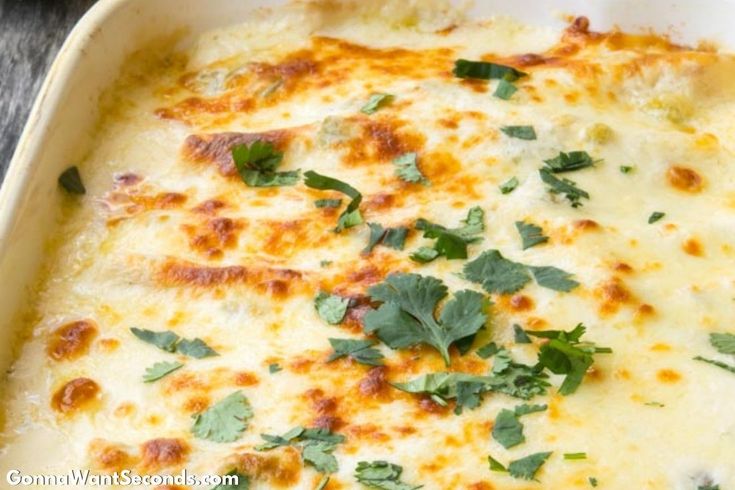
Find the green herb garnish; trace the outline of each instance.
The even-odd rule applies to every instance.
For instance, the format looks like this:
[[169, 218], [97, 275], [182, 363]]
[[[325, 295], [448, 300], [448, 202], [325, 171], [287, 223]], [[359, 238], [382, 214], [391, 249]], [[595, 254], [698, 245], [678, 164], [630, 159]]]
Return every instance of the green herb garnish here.
[[318, 208], [336, 208], [340, 207], [342, 203], [342, 199], [319, 199], [314, 201], [315, 206]]
[[591, 198], [587, 192], [577, 187], [576, 183], [568, 179], [560, 179], [554, 176], [550, 170], [543, 168], [538, 171], [542, 181], [549, 186], [549, 191], [553, 194], [563, 194], [570, 202], [573, 208], [582, 207], [581, 198], [588, 199]]
[[421, 247], [409, 257], [416, 262], [425, 263], [442, 256], [448, 259], [467, 259], [467, 245], [481, 240], [480, 234], [484, 231], [484, 211], [479, 207], [473, 207], [468, 212], [466, 219], [461, 222], [461, 227], [450, 229], [421, 218], [416, 221], [415, 228], [424, 232], [422, 237], [436, 240], [433, 248]]
[[509, 194], [518, 187], [519, 183], [518, 179], [514, 176], [503, 183], [499, 186], [499, 188], [502, 194]]
[[336, 325], [342, 322], [349, 306], [349, 299], [336, 295], [331, 295], [325, 292], [320, 291], [315, 298], [314, 301], [315, 308], [319, 316], [330, 325]]
[[387, 247], [399, 250], [403, 250], [408, 231], [407, 227], [385, 228], [377, 223], [368, 223], [370, 234], [368, 245], [363, 249], [363, 253], [370, 253], [377, 244], [382, 244]]
[[366, 104], [361, 108], [361, 112], [370, 115], [374, 113], [381, 108], [390, 104], [394, 100], [394, 96], [390, 94], [382, 93], [376, 93], [371, 95]]
[[505, 79], [509, 81], [513, 81], [518, 79], [527, 75], [527, 74], [512, 67], [491, 62], [477, 61], [471, 61], [463, 59], [459, 59], [455, 61], [453, 73], [456, 77], [486, 80], [495, 79]]
[[271, 363], [270, 365], [269, 363], [268, 369], [270, 374], [274, 374], [283, 370], [283, 368], [277, 363]]
[[358, 482], [370, 488], [386, 490], [418, 490], [422, 485], [416, 486], [402, 482], [400, 478], [403, 470], [401, 466], [389, 463], [385, 461], [378, 460], [373, 462], [359, 461], [355, 471], [355, 477]]
[[381, 352], [373, 347], [376, 343], [371, 340], [339, 339], [332, 338], [328, 338], [329, 342], [333, 349], [333, 352], [326, 362], [331, 362], [340, 358], [347, 357], [359, 363], [371, 366], [378, 366], [382, 365], [383, 356]]
[[145, 373], [143, 376], [143, 381], [147, 383], [156, 381], [170, 374], [183, 366], [185, 364], [178, 362], [158, 362], [147, 368]]
[[231, 470], [224, 476], [232, 477], [236, 477], [236, 483], [222, 483], [212, 488], [211, 490], [250, 490], [250, 481], [248, 476], [244, 474], [240, 473], [236, 470]]
[[85, 185], [84, 187], [78, 168], [76, 166], [72, 166], [63, 171], [58, 178], [58, 183], [69, 193], [82, 195], [86, 193]]
[[254, 448], [258, 451], [266, 451], [283, 446], [294, 446], [300, 449], [302, 458], [305, 462], [315, 467], [318, 472], [329, 474], [338, 472], [338, 462], [332, 453], [338, 445], [345, 441], [345, 437], [320, 428], [306, 428], [298, 426], [293, 428], [281, 436], [265, 434], [261, 434], [261, 438], [266, 442]]
[[587, 459], [587, 454], [583, 452], [580, 452], [576, 453], [564, 453], [562, 457], [566, 460], [583, 460]]
[[514, 323], [513, 327], [514, 333], [514, 341], [519, 344], [528, 344], [532, 343], [531, 339], [520, 325]]
[[269, 141], [256, 140], [249, 144], [242, 144], [233, 146], [231, 151], [233, 160], [237, 170], [242, 179], [248, 186], [257, 187], [291, 186], [297, 183], [299, 179], [299, 171], [276, 172], [276, 168], [282, 163], [283, 152], [277, 151]]
[[508, 100], [519, 90], [512, 82], [507, 80], [504, 78], [499, 81], [497, 86], [494, 92], [493, 91], [493, 96], [499, 98], [503, 100]]
[[414, 152], [409, 153], [406, 153], [394, 159], [393, 162], [396, 167], [396, 174], [401, 180], [412, 183], [420, 183], [427, 184], [429, 180], [422, 174], [417, 165], [418, 154]]
[[534, 480], [536, 474], [541, 467], [552, 453], [550, 452], [543, 452], [533, 454], [511, 462], [507, 468], [490, 456], [488, 458], [491, 471], [508, 472], [512, 477], [528, 480]]
[[543, 229], [540, 227], [531, 223], [527, 223], [523, 221], [516, 221], [515, 225], [522, 239], [522, 249], [524, 250], [548, 242], [549, 238], [543, 234]]
[[192, 339], [186, 339], [182, 338], [172, 331], [154, 331], [132, 327], [130, 330], [136, 337], [145, 342], [153, 345], [164, 351], [171, 353], [178, 353], [190, 357], [199, 359], [218, 355], [218, 353], [208, 346], [205, 342], [198, 338]]
[[246, 397], [240, 391], [236, 391], [204, 411], [193, 416], [194, 422], [191, 430], [196, 437], [217, 442], [233, 442], [239, 438], [241, 433], [247, 428], [249, 419], [253, 417], [253, 411]]
[[454, 298], [446, 303], [437, 319], [435, 313], [439, 302], [447, 296], [449, 289], [439, 280], [429, 276], [422, 276], [415, 274], [395, 273], [388, 276], [383, 283], [370, 287], [368, 291], [372, 301], [383, 302], [379, 309], [368, 312], [363, 319], [365, 333], [376, 333], [380, 340], [393, 349], [405, 348], [418, 344], [427, 344], [439, 351], [446, 365], [450, 365], [449, 348], [451, 344], [474, 335], [486, 323], [488, 302], [482, 294], [469, 290], [465, 290], [455, 293]]
[[560, 152], [559, 155], [551, 159], [544, 160], [547, 167], [552, 173], [559, 173], [580, 170], [594, 165], [595, 162], [586, 151], [573, 151], [568, 153]]
[[635, 167], [629, 166], [620, 166], [619, 169], [621, 173], [626, 174], [633, 172], [634, 168]]
[[308, 171], [304, 173], [305, 178], [304, 182], [307, 187], [323, 190], [334, 190], [343, 193], [352, 199], [346, 208], [339, 217], [337, 226], [334, 231], [339, 232], [345, 229], [361, 224], [363, 221], [362, 216], [359, 210], [359, 206], [362, 200], [362, 194], [350, 185], [337, 179], [319, 174], [313, 171]]
[[499, 128], [503, 133], [510, 137], [525, 140], [536, 140], [537, 136], [533, 126], [522, 126], [506, 126]]
[[662, 219], [665, 215], [665, 213], [661, 212], [654, 212], [649, 216], [648, 220], [648, 224], [652, 224]]

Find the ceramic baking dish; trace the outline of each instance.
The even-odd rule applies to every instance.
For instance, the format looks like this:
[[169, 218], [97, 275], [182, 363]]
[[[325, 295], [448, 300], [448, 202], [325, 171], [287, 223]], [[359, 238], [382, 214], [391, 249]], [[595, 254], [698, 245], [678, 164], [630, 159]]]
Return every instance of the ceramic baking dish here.
[[[4, 280], [0, 302], [0, 366], [4, 371], [11, 361], [11, 340], [16, 326], [22, 322], [19, 316], [44, 256], [44, 244], [54, 231], [61, 195], [57, 187], [57, 177], [63, 169], [82, 158], [94, 142], [90, 137], [96, 121], [99, 95], [115, 78], [126, 56], [159, 38], [178, 32], [185, 32], [184, 40], [204, 30], [237, 22], [255, 9], [282, 2], [262, 0], [100, 0], [77, 25], [63, 46], [37, 98], [0, 192], [0, 276]], [[725, 47], [735, 45], [735, 33], [730, 22], [735, 16], [735, 2], [722, 0], [567, 0], [477, 0], [468, 10], [474, 16], [511, 15], [525, 22], [562, 26], [562, 14], [587, 15], [594, 29], [603, 30], [617, 25], [628, 31], [652, 30], [669, 33], [675, 42], [694, 43], [704, 38]]]

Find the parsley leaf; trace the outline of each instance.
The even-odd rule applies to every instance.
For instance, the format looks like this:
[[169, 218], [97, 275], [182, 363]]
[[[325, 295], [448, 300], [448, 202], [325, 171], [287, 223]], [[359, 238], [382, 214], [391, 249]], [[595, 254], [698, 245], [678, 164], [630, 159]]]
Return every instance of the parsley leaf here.
[[600, 348], [589, 342], [579, 342], [586, 329], [581, 322], [570, 332], [553, 330], [535, 332], [527, 331], [528, 335], [549, 339], [549, 341], [541, 346], [538, 356], [538, 363], [555, 374], [562, 374], [566, 375], [559, 389], [560, 395], [568, 395], [574, 393], [581, 383], [588, 369], [593, 363], [593, 353], [610, 353], [612, 349]]
[[232, 470], [225, 474], [228, 476], [237, 476], [237, 483], [231, 484], [227, 484], [223, 483], [216, 486], [210, 490], [250, 490], [250, 483], [249, 478], [247, 475], [240, 473], [236, 470]]
[[364, 329], [366, 333], [375, 332], [379, 339], [394, 350], [422, 343], [430, 345], [439, 351], [446, 365], [450, 365], [449, 348], [452, 343], [474, 335], [486, 322], [488, 301], [482, 294], [469, 290], [465, 290], [455, 293], [454, 298], [446, 303], [438, 319], [434, 316], [438, 303], [447, 296], [448, 291], [446, 286], [436, 278], [414, 274], [397, 273], [389, 275], [383, 283], [373, 286], [368, 291], [372, 300], [383, 302], [380, 307], [367, 313], [364, 318]]
[[568, 292], [576, 288], [580, 284], [576, 281], [571, 279], [572, 275], [563, 270], [550, 266], [539, 267], [531, 266], [529, 268], [536, 281], [540, 286], [550, 289], [563, 292]]
[[413, 152], [406, 153], [394, 159], [393, 162], [396, 167], [396, 174], [401, 180], [412, 183], [420, 183], [427, 184], [428, 181], [418, 168], [417, 163], [417, 153]]
[[559, 155], [551, 159], [544, 160], [547, 167], [552, 173], [559, 173], [580, 170], [594, 165], [595, 162], [586, 151], [573, 151], [568, 153], [560, 152]]
[[401, 466], [389, 463], [385, 461], [378, 460], [373, 462], [359, 461], [355, 471], [355, 477], [358, 482], [368, 487], [385, 490], [415, 490], [423, 487], [406, 484], [400, 480], [403, 469]]
[[318, 208], [336, 208], [340, 207], [342, 203], [342, 199], [319, 199], [314, 201], [315, 206]]
[[234, 163], [242, 179], [248, 186], [258, 187], [290, 186], [297, 183], [299, 179], [299, 171], [277, 172], [275, 171], [283, 158], [283, 153], [274, 149], [271, 143], [260, 140], [255, 140], [250, 145], [242, 144], [233, 146], [231, 152]]
[[433, 249], [428, 247], [421, 247], [409, 257], [413, 260], [422, 263], [430, 262], [440, 256], [444, 256], [448, 259], [467, 259], [467, 245], [481, 240], [480, 234], [484, 231], [484, 211], [479, 207], [474, 207], [469, 210], [466, 218], [461, 221], [462, 225], [458, 228], [450, 229], [421, 218], [416, 221], [415, 228], [424, 232], [423, 237], [436, 240]]
[[539, 452], [511, 462], [508, 466], [508, 471], [512, 477], [528, 480], [534, 480], [536, 473], [552, 453], [553, 452]]
[[506, 126], [499, 128], [503, 133], [510, 137], [525, 140], [536, 140], [537, 136], [533, 126], [522, 126]]
[[505, 195], [510, 193], [518, 187], [519, 183], [518, 179], [514, 176], [503, 183], [499, 186], [501, 193]]
[[471, 61], [463, 59], [459, 59], [455, 61], [453, 73], [456, 77], [487, 80], [494, 79], [504, 79], [510, 81], [516, 80], [527, 75], [527, 74], [509, 66], [489, 62], [477, 61]]
[[327, 360], [328, 363], [343, 357], [349, 357], [359, 363], [371, 366], [378, 366], [382, 365], [383, 356], [381, 352], [373, 347], [376, 343], [371, 340], [364, 340], [344, 339], [328, 338], [329, 341], [334, 351]]
[[293, 428], [281, 436], [262, 434], [260, 435], [266, 442], [254, 448], [258, 451], [266, 451], [282, 446], [294, 445], [301, 449], [301, 455], [304, 462], [311, 464], [318, 472], [330, 474], [338, 471], [338, 462], [332, 453], [338, 444], [345, 442], [345, 437], [320, 428], [306, 428], [298, 426]]
[[370, 234], [368, 245], [363, 249], [363, 253], [370, 253], [374, 248], [376, 246], [381, 243], [386, 246], [398, 250], [403, 250], [408, 231], [407, 227], [385, 228], [377, 223], [368, 223]]
[[712, 346], [716, 348], [717, 351], [723, 354], [735, 354], [735, 334], [727, 333], [710, 333], [710, 342]]
[[147, 383], [156, 381], [164, 377], [182, 367], [185, 364], [178, 362], [158, 362], [147, 368], [145, 373], [143, 376], [143, 381]]
[[523, 250], [548, 242], [549, 238], [543, 235], [543, 229], [536, 225], [522, 221], [516, 221], [515, 225], [521, 237]]
[[155, 331], [133, 327], [130, 330], [136, 337], [145, 342], [153, 345], [164, 351], [171, 353], [177, 353], [198, 359], [215, 356], [219, 354], [205, 343], [205, 342], [198, 338], [192, 339], [183, 339], [175, 333], [171, 331]]
[[486, 291], [490, 293], [509, 294], [517, 292], [525, 286], [530, 280], [527, 268], [523, 265], [504, 258], [498, 250], [490, 250], [484, 252], [478, 257], [472, 261], [465, 264], [463, 271], [464, 276], [469, 280], [473, 282], [480, 283]]
[[84, 187], [78, 168], [76, 166], [72, 166], [63, 171], [58, 178], [58, 184], [69, 193], [82, 195], [86, 193], [85, 185]]
[[304, 182], [307, 187], [323, 190], [334, 190], [343, 193], [352, 199], [346, 208], [339, 217], [337, 226], [334, 230], [339, 233], [344, 229], [358, 225], [363, 222], [362, 216], [359, 210], [359, 206], [362, 201], [362, 194], [353, 187], [348, 184], [337, 179], [319, 174], [313, 171], [308, 171], [304, 173], [305, 178]]
[[384, 93], [376, 93], [371, 95], [366, 104], [360, 109], [362, 113], [370, 115], [374, 113], [381, 108], [390, 104], [394, 100], [394, 96], [390, 94]]
[[648, 224], [652, 224], [662, 219], [665, 215], [665, 213], [656, 211], [658, 212], [654, 212], [649, 216], [648, 220]]
[[320, 291], [315, 298], [314, 302], [315, 308], [319, 316], [330, 325], [336, 325], [341, 323], [347, 311], [350, 300], [337, 295], [331, 295], [322, 291]]
[[238, 439], [243, 431], [247, 428], [249, 419], [254, 415], [248, 400], [240, 391], [236, 391], [204, 411], [193, 416], [194, 422], [191, 430], [196, 437], [217, 442], [232, 442]]
[[497, 86], [494, 92], [493, 91], [493, 96], [499, 98], [503, 100], [509, 100], [519, 89], [510, 81], [504, 78], [499, 81]]
[[588, 193], [577, 187], [576, 183], [568, 179], [557, 179], [547, 168], [543, 168], [538, 171], [542, 181], [549, 186], [549, 191], [553, 194], [563, 194], [570, 202], [573, 208], [582, 207], [581, 198], [588, 199], [590, 198]]

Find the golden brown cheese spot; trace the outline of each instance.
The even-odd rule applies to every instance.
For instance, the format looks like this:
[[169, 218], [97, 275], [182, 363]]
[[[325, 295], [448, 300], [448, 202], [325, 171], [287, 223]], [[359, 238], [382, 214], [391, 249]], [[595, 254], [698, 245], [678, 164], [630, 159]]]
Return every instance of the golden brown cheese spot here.
[[633, 272], [635, 272], [634, 271], [633, 267], [628, 264], [624, 262], [615, 262], [612, 267], [613, 271], [621, 273], [629, 274]]
[[240, 266], [213, 267], [203, 266], [181, 261], [170, 260], [161, 265], [156, 275], [157, 281], [162, 285], [168, 287], [182, 287], [189, 286], [207, 288], [238, 284], [254, 286], [259, 290], [266, 292], [278, 297], [283, 297], [295, 291], [304, 291], [305, 281], [304, 274], [296, 270], [253, 266], [252, 267]]
[[573, 229], [581, 231], [595, 231], [600, 229], [600, 225], [596, 221], [589, 219], [580, 219], [582, 220], [577, 220], [573, 222]]
[[191, 413], [198, 413], [202, 412], [208, 408], [210, 404], [210, 397], [203, 395], [195, 395], [188, 398], [185, 402], [182, 408], [184, 412]]
[[229, 249], [234, 248], [237, 244], [239, 234], [245, 227], [241, 220], [236, 221], [229, 218], [219, 217], [210, 219], [198, 226], [188, 224], [182, 225], [182, 228], [189, 237], [189, 246], [194, 250], [198, 251], [208, 257], [213, 259], [222, 257], [223, 249]]
[[104, 472], [119, 472], [125, 469], [131, 468], [135, 463], [136, 458], [128, 453], [124, 447], [120, 444], [114, 443], [101, 439], [93, 439], [90, 443], [87, 451], [90, 459], [90, 465], [93, 469]]
[[603, 314], [611, 314], [617, 312], [620, 306], [627, 304], [633, 301], [633, 295], [627, 288], [620, 278], [614, 277], [600, 285], [595, 291], [595, 295], [601, 300], [600, 312]]
[[256, 374], [249, 372], [243, 371], [235, 373], [234, 378], [234, 383], [235, 385], [244, 387], [257, 385], [260, 382]]
[[221, 175], [229, 177], [239, 176], [231, 154], [232, 147], [243, 144], [250, 144], [257, 140], [269, 142], [282, 151], [294, 135], [294, 129], [281, 129], [258, 133], [239, 133], [233, 132], [196, 135], [191, 135], [186, 138], [183, 148], [183, 154], [186, 159], [199, 163], [216, 165]]
[[147, 441], [141, 446], [141, 451], [142, 459], [141, 466], [148, 472], [154, 472], [159, 470], [178, 466], [186, 461], [189, 451], [188, 445], [182, 440], [175, 438], [160, 438]]
[[71, 360], [76, 359], [87, 353], [92, 340], [97, 336], [98, 331], [94, 322], [90, 320], [78, 320], [61, 326], [52, 333], [47, 344], [47, 354], [53, 359], [57, 361]]
[[358, 386], [360, 394], [367, 397], [380, 398], [384, 397], [390, 389], [387, 380], [387, 376], [388, 368], [384, 366], [378, 366], [370, 369], [364, 378], [360, 380]]
[[704, 248], [702, 244], [698, 239], [694, 238], [690, 238], [682, 243], [682, 250], [689, 255], [697, 257], [702, 257], [704, 254]]
[[657, 372], [656, 376], [659, 381], [663, 383], [675, 383], [681, 380], [682, 377], [680, 373], [672, 369], [662, 369]]
[[380, 426], [375, 424], [365, 424], [363, 425], [352, 425], [348, 427], [343, 431], [347, 436], [349, 440], [358, 439], [367, 440], [377, 442], [387, 442], [390, 440], [390, 436], [383, 432]]
[[235, 456], [235, 467], [241, 473], [249, 476], [255, 480], [282, 488], [292, 488], [300, 481], [302, 465], [300, 453], [295, 448], [287, 447], [267, 453], [244, 453]]
[[100, 392], [100, 388], [98, 384], [89, 378], [76, 378], [66, 383], [54, 393], [51, 402], [52, 408], [64, 414], [81, 410], [90, 406], [93, 402], [97, 400]]
[[306, 393], [306, 397], [312, 400], [312, 407], [316, 415], [311, 424], [316, 427], [333, 431], [337, 429], [343, 425], [343, 421], [337, 416], [338, 400], [334, 397], [325, 397], [321, 390], [318, 389], [314, 390], [310, 390]]
[[224, 201], [217, 199], [210, 199], [202, 202], [193, 208], [192, 207], [192, 211], [203, 214], [212, 215], [216, 214], [219, 210], [224, 208], [228, 205]]
[[666, 177], [669, 184], [676, 189], [682, 191], [692, 193], [696, 193], [702, 190], [704, 183], [702, 177], [695, 171], [689, 168], [678, 166], [672, 166], [667, 170]]
[[123, 402], [115, 408], [114, 413], [115, 416], [121, 418], [128, 417], [134, 414], [136, 410], [136, 408], [134, 404], [130, 402]]
[[423, 148], [425, 140], [424, 136], [410, 129], [408, 123], [401, 119], [384, 116], [380, 119], [363, 119], [359, 121], [361, 126], [361, 134], [339, 145], [347, 148], [343, 159], [345, 163], [352, 166], [370, 163], [382, 163], [389, 162], [401, 155], [410, 152], [418, 152]]
[[487, 482], [477, 482], [471, 484], [467, 486], [467, 490], [495, 490], [495, 487], [491, 484]]

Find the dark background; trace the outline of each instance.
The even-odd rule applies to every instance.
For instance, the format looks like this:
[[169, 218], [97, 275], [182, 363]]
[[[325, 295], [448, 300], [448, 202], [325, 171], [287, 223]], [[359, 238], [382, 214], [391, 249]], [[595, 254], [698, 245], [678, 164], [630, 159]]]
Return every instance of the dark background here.
[[7, 168], [31, 107], [50, 65], [64, 40], [75, 23], [96, 0], [0, 0], [0, 183], [4, 178]]

